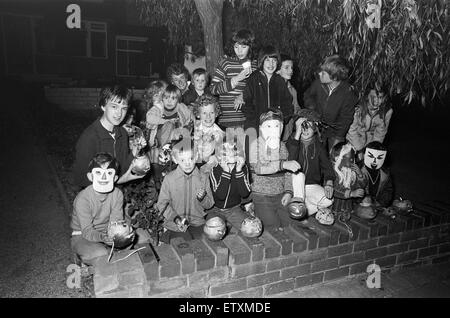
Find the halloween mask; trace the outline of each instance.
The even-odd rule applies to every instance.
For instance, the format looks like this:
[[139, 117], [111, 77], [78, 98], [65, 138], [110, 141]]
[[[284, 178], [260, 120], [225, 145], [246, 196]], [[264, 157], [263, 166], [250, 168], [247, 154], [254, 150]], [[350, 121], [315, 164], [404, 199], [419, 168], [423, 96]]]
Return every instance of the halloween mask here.
[[381, 168], [383, 166], [387, 152], [386, 150], [378, 150], [367, 147], [365, 151], [364, 158], [364, 163], [366, 167], [372, 169], [377, 170]]
[[267, 147], [271, 148], [272, 149], [278, 149], [280, 146], [280, 142], [281, 134], [283, 127], [283, 123], [278, 120], [273, 119], [271, 120], [267, 120], [263, 122], [260, 126], [261, 135], [266, 142]]
[[101, 167], [97, 167], [93, 168], [91, 172], [92, 176], [92, 182], [94, 190], [100, 193], [108, 193], [112, 191], [114, 187], [114, 183], [116, 174], [115, 168], [107, 168], [106, 164]]

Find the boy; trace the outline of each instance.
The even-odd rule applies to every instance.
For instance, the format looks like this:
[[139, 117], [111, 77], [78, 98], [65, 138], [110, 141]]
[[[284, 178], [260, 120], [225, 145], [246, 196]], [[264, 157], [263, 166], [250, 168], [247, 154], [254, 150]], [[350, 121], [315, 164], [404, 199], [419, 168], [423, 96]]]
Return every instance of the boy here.
[[74, 201], [71, 222], [72, 233], [71, 244], [72, 249], [83, 262], [88, 265], [94, 265], [95, 259], [108, 254], [108, 250], [105, 244], [112, 245], [112, 240], [108, 237], [107, 232], [108, 225], [112, 222], [123, 220], [123, 195], [120, 189], [114, 187], [114, 184], [118, 179], [117, 173], [119, 166], [118, 162], [108, 153], [101, 152], [95, 155], [89, 163], [87, 177], [91, 184], [79, 193]]
[[226, 56], [220, 59], [214, 73], [210, 87], [210, 90], [213, 95], [219, 95], [219, 102], [221, 109], [221, 115], [219, 119], [219, 124], [224, 127], [244, 127], [245, 116], [240, 109], [241, 105], [235, 106], [235, 99], [242, 100], [242, 94], [246, 85], [246, 80], [253, 71], [256, 70], [256, 61], [250, 62], [251, 55], [251, 51], [255, 38], [253, 32], [249, 30], [243, 29], [235, 32], [232, 38], [234, 56], [230, 57]]
[[205, 221], [205, 210], [209, 209], [214, 205], [214, 201], [209, 184], [208, 178], [203, 177], [196, 165], [196, 161], [197, 155], [196, 150], [192, 148], [190, 140], [183, 140], [173, 146], [172, 153], [172, 159], [178, 166], [177, 168], [165, 176], [159, 195], [157, 205], [158, 209], [163, 212], [165, 220], [163, 225], [167, 230], [163, 236], [162, 241], [169, 243], [173, 239], [177, 237], [181, 237], [188, 241], [194, 239], [201, 238]]
[[321, 117], [321, 121], [327, 126], [322, 130], [323, 141], [329, 152], [336, 143], [345, 141], [346, 135], [353, 120], [357, 98], [353, 92], [347, 80], [349, 71], [346, 61], [338, 55], [334, 55], [326, 58], [320, 67], [319, 80], [314, 81], [310, 87], [304, 92], [304, 103], [305, 107], [317, 111]]
[[222, 144], [222, 152], [219, 156], [219, 164], [213, 168], [210, 178], [215, 205], [213, 209], [208, 214], [207, 219], [218, 216], [232, 224], [235, 229], [239, 231], [243, 222], [246, 217], [245, 213], [241, 210], [241, 203], [242, 199], [248, 198], [251, 191], [249, 180], [249, 172], [243, 156], [238, 151], [239, 147], [234, 143], [226, 142]]
[[199, 97], [208, 92], [207, 86], [208, 84], [208, 75], [205, 69], [201, 68], [198, 68], [193, 71], [192, 77], [193, 79], [192, 81], [193, 85], [190, 85], [188, 90], [183, 94], [182, 98], [182, 102], [190, 108], [192, 109], [193, 105], [192, 105]]
[[295, 122], [296, 129], [294, 135], [289, 138], [286, 144], [289, 154], [289, 160], [295, 160], [301, 165], [301, 171], [292, 175], [294, 197], [288, 207], [290, 211], [297, 206], [300, 210], [306, 207], [307, 215], [314, 215], [319, 209], [329, 207], [333, 202], [333, 184], [335, 177], [328, 155], [317, 135], [320, 116], [314, 111], [306, 109], [299, 110], [298, 118]]
[[174, 85], [180, 90], [181, 94], [181, 97], [188, 89], [190, 84], [189, 79], [189, 71], [182, 65], [178, 63], [172, 63], [168, 68], [166, 73], [168, 82]]
[[83, 131], [76, 144], [76, 151], [73, 172], [74, 182], [77, 187], [84, 188], [90, 184], [90, 180], [86, 177], [86, 168], [94, 155], [99, 152], [107, 152], [114, 155], [119, 164], [119, 168], [116, 174], [120, 177], [116, 183], [120, 184], [143, 177], [144, 176], [133, 175], [131, 171], [133, 156], [129, 148], [128, 134], [126, 130], [120, 126], [126, 115], [128, 110], [128, 106], [131, 96], [131, 91], [122, 86], [116, 85], [115, 86], [103, 88], [100, 93], [99, 105], [103, 111], [103, 115]]

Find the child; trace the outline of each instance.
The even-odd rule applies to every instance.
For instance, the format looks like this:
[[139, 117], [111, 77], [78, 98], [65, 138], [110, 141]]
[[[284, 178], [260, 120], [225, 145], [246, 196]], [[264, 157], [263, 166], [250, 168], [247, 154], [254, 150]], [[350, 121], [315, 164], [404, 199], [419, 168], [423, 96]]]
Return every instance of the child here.
[[134, 157], [138, 156], [142, 149], [144, 149], [147, 145], [147, 143], [143, 132], [141, 128], [135, 125], [136, 108], [132, 107], [128, 110], [128, 114], [124, 121], [126, 122], [121, 126], [127, 131], [129, 139], [129, 144], [130, 150]]
[[201, 96], [208, 91], [207, 87], [208, 83], [208, 75], [205, 69], [201, 68], [198, 68], [194, 70], [192, 75], [193, 81], [192, 80], [193, 85], [190, 85], [189, 89], [183, 94], [182, 98], [182, 102], [186, 105], [191, 109], [193, 108], [193, 104], [197, 99], [197, 98]]
[[353, 200], [364, 197], [367, 182], [365, 177], [355, 163], [355, 152], [350, 144], [343, 142], [339, 142], [332, 148], [330, 156], [336, 176], [336, 179], [334, 185], [334, 202], [332, 208], [333, 212], [336, 213], [340, 220], [346, 221], [350, 218], [350, 214], [353, 209]]
[[[301, 109], [295, 122], [296, 129], [295, 134], [289, 138], [286, 144], [289, 154], [289, 160], [295, 160], [300, 164], [301, 168], [300, 173], [292, 174], [294, 198], [293, 197], [292, 202], [302, 205], [306, 205], [307, 215], [313, 215], [319, 210], [331, 206], [333, 194], [333, 185], [335, 177], [328, 154], [317, 135], [320, 116], [314, 111], [306, 109]], [[288, 206], [291, 208], [293, 203]]]
[[[112, 222], [123, 220], [123, 195], [120, 189], [113, 187], [118, 178], [117, 173], [119, 166], [118, 162], [108, 153], [102, 153], [95, 154], [89, 163], [87, 177], [90, 181], [91, 185], [87, 187], [78, 194], [74, 201], [71, 222], [72, 233], [71, 244], [72, 249], [83, 262], [88, 265], [94, 265], [96, 258], [107, 255], [108, 250], [105, 244], [112, 245], [112, 241], [107, 234], [108, 225]], [[131, 235], [128, 239], [132, 240]]]
[[245, 117], [241, 110], [242, 102], [237, 102], [235, 105], [235, 100], [242, 100], [242, 94], [246, 85], [246, 80], [251, 73], [256, 69], [256, 61], [250, 62], [252, 48], [255, 38], [253, 32], [245, 29], [241, 29], [235, 33], [232, 38], [233, 46], [233, 56], [229, 57], [225, 56], [219, 61], [214, 73], [210, 87], [210, 92], [214, 95], [219, 95], [219, 102], [221, 109], [221, 115], [219, 118], [219, 124], [224, 127], [243, 127], [245, 119]]
[[213, 209], [208, 214], [207, 219], [218, 216], [232, 224], [237, 231], [241, 230], [242, 221], [247, 217], [241, 208], [241, 200], [249, 197], [251, 190], [249, 180], [249, 172], [244, 159], [243, 154], [239, 152], [240, 147], [234, 143], [226, 142], [222, 144], [222, 151], [219, 157], [219, 164], [213, 168], [210, 178], [215, 205]]
[[357, 107], [354, 116], [353, 122], [347, 134], [346, 138], [350, 142], [357, 152], [361, 152], [366, 145], [373, 141], [383, 142], [387, 132], [393, 111], [386, 99], [386, 97], [382, 91], [372, 88], [366, 96], [365, 100]]
[[163, 213], [165, 219], [164, 226], [167, 230], [164, 234], [162, 240], [168, 243], [173, 239], [177, 237], [182, 237], [186, 240], [201, 238], [205, 221], [205, 210], [210, 209], [214, 204], [214, 200], [211, 191], [208, 178], [203, 177], [195, 164], [197, 155], [196, 150], [191, 145], [190, 140], [183, 140], [175, 145], [172, 150], [172, 158], [178, 167], [174, 170], [165, 176], [158, 198], [157, 206]]
[[357, 102], [357, 98], [353, 92], [347, 80], [349, 71], [346, 61], [338, 55], [333, 55], [325, 59], [320, 68], [319, 76], [319, 80], [314, 81], [310, 87], [304, 92], [304, 107], [315, 110], [320, 114], [322, 123], [326, 125], [322, 132], [322, 138], [329, 152], [336, 143], [345, 141], [345, 137], [350, 126], [353, 120], [355, 106]]
[[260, 133], [256, 142], [257, 150], [251, 144], [250, 165], [251, 163], [252, 194], [256, 216], [260, 218], [265, 228], [279, 229], [288, 225], [290, 221], [286, 207], [289, 204], [292, 197], [292, 179], [290, 174], [283, 170], [288, 170], [295, 173], [300, 169], [300, 165], [294, 160], [288, 161], [288, 152], [284, 142], [280, 142], [281, 133], [283, 128], [283, 116], [280, 110], [271, 110], [260, 115]]
[[123, 86], [115, 85], [115, 86], [103, 88], [100, 92], [99, 106], [103, 111], [103, 115], [88, 127], [84, 130], [77, 142], [76, 147], [75, 161], [73, 168], [73, 175], [75, 184], [81, 188], [88, 186], [90, 182], [86, 176], [86, 168], [94, 155], [99, 152], [107, 152], [113, 154], [119, 163], [119, 170], [116, 172], [119, 177], [118, 184], [144, 177], [131, 174], [133, 156], [129, 148], [128, 134], [124, 128], [120, 126], [126, 115], [128, 110], [128, 104], [131, 97], [131, 91]]
[[180, 90], [181, 96], [188, 90], [190, 84], [189, 79], [189, 71], [182, 65], [178, 63], [172, 63], [168, 68], [166, 73], [168, 82], [174, 85]]
[[297, 96], [297, 92], [293, 85], [292, 85], [290, 81], [293, 75], [293, 59], [289, 56], [281, 53], [280, 57], [281, 65], [278, 71], [277, 72], [285, 81], [287, 85], [287, 87], [293, 99], [294, 113], [298, 113], [300, 110], [300, 106], [298, 102]]
[[217, 145], [221, 143], [225, 134], [215, 122], [217, 117], [220, 112], [220, 107], [217, 98], [209, 94], [201, 95], [194, 105], [194, 116], [200, 120], [196, 120], [194, 128], [194, 142], [199, 154], [199, 161], [200, 165], [207, 163], [209, 165], [202, 166], [202, 170], [207, 169], [205, 170], [208, 174], [213, 166], [217, 165], [218, 161], [214, 155]]
[[280, 75], [276, 73], [277, 69], [280, 64], [280, 57], [277, 49], [272, 46], [267, 46], [260, 50], [258, 60], [258, 71], [255, 71], [249, 78], [243, 94], [244, 103], [243, 110], [246, 117], [245, 129], [249, 127], [257, 128], [260, 115], [265, 112], [270, 108], [280, 109], [283, 114], [284, 119], [287, 121], [293, 113], [294, 109], [292, 102], [292, 96], [288, 89], [285, 81]]

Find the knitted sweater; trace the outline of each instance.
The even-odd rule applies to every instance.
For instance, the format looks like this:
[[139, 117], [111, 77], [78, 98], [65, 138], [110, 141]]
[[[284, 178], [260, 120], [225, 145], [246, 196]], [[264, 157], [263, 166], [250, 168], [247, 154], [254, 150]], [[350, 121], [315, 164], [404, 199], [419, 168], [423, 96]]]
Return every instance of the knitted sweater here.
[[116, 187], [111, 193], [105, 194], [99, 194], [94, 191], [92, 184], [79, 193], [75, 199], [73, 204], [73, 208], [70, 225], [73, 231], [81, 231], [82, 237], [89, 241], [96, 242], [102, 242], [102, 237], [105, 233], [98, 231], [94, 227], [99, 225], [108, 224], [113, 221], [123, 220], [123, 193]]
[[249, 196], [251, 191], [249, 180], [249, 173], [246, 165], [244, 165], [241, 172], [237, 172], [235, 167], [230, 173], [224, 171], [220, 165], [217, 165], [213, 170], [210, 176], [211, 185], [215, 203], [215, 206], [221, 209], [226, 209], [234, 207], [241, 203], [241, 199]]
[[[245, 117], [241, 110], [236, 111], [234, 108], [234, 104], [235, 98], [243, 93], [247, 80], [238, 82], [234, 90], [231, 85], [231, 78], [239, 74], [243, 69], [242, 64], [246, 60], [240, 60], [236, 57], [230, 57], [224, 56], [218, 63], [216, 68], [209, 88], [211, 93], [214, 95], [219, 95], [219, 102], [221, 109], [221, 114], [219, 118], [219, 123], [225, 126], [234, 125], [244, 125]], [[252, 61], [252, 71], [255, 71], [257, 67], [256, 61]]]

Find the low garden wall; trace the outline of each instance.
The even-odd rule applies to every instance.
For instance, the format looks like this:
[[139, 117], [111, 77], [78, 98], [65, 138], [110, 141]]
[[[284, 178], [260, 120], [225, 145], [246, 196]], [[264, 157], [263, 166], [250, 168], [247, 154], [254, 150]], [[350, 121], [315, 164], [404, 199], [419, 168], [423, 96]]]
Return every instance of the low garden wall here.
[[[55, 88], [46, 86], [45, 89], [45, 95], [47, 100], [52, 103], [57, 104], [64, 110], [72, 110], [91, 109], [96, 108], [98, 103], [99, 97], [100, 88], [79, 88], [75, 87], [65, 88]], [[133, 92], [133, 97], [140, 100], [145, 90], [134, 89]]]
[[300, 222], [295, 221], [282, 232], [274, 231], [266, 231], [258, 238], [250, 239], [237, 234], [227, 235], [222, 241], [213, 242], [205, 238], [187, 242], [180, 238], [168, 245], [162, 245], [154, 248], [160, 259], [159, 263], [148, 246], [124, 260], [112, 263], [116, 260], [130, 253], [130, 250], [115, 253], [109, 264], [105, 258], [96, 268], [94, 282], [96, 297], [230, 297], [234, 298], [247, 297], [266, 297], [305, 286], [319, 284], [348, 276], [365, 273], [368, 265], [375, 263], [384, 271], [450, 261], [450, 207], [440, 201], [424, 204], [416, 204], [414, 211], [406, 216], [399, 216], [393, 220], [380, 214], [372, 223], [353, 216], [347, 226], [337, 221], [333, 226], [323, 226], [313, 218]]

